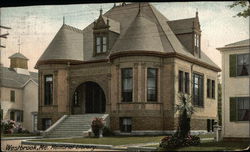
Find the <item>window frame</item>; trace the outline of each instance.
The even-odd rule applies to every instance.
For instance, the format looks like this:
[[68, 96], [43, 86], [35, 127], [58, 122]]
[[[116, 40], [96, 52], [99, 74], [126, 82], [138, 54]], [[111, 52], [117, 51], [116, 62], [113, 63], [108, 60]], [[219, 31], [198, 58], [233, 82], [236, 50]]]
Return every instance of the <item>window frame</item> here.
[[[120, 129], [119, 127], [120, 132], [125, 133], [131, 133], [132, 131], [132, 125], [133, 121], [132, 123], [132, 117], [120, 117], [119, 122], [120, 120], [119, 124], [120, 122]], [[124, 125], [123, 122], [124, 119], [126, 119], [130, 120], [130, 125]]]
[[16, 100], [15, 95], [15, 90], [10, 90], [10, 100], [11, 102], [15, 102], [16, 101], [15, 98]]
[[[133, 102], [133, 89], [134, 91], [133, 86], [133, 68], [129, 67], [127, 68], [121, 68], [121, 95], [122, 99], [121, 102]], [[131, 79], [132, 83], [131, 86], [132, 84], [131, 88], [133, 88], [129, 91], [125, 91], [124, 88], [124, 79]], [[125, 73], [125, 70], [131, 70], [132, 72], [131, 76], [126, 77], [124, 73]], [[124, 94], [126, 93], [131, 93], [130, 98], [132, 99], [124, 98], [124, 96], [128, 96]]]
[[[108, 32], [97, 32], [99, 33], [94, 33], [94, 56], [107, 54], [108, 50], [108, 40], [109, 40], [108, 36]], [[100, 43], [98, 46], [97, 43], [97, 38], [100, 38]], [[97, 46], [101, 47], [100, 48], [100, 52], [97, 52], [97, 48], [98, 48]], [[104, 43], [104, 38], [106, 38], [106, 41], [104, 45]], [[107, 51], [104, 51], [104, 47], [105, 45], [106, 50]]]
[[[197, 107], [204, 108], [204, 76], [205, 75], [201, 74], [194, 72], [193, 75], [193, 96], [192, 94], [193, 100], [193, 105]], [[198, 96], [198, 101], [195, 95], [195, 86], [196, 84], [195, 79], [196, 75], [198, 79], [198, 94], [197, 92]], [[200, 100], [201, 98], [201, 102]]]
[[[52, 118], [42, 118], [42, 127], [44, 131], [47, 130], [51, 125], [52, 127]], [[49, 124], [47, 128], [46, 121], [50, 121], [51, 123], [49, 127]]]
[[189, 94], [190, 92], [190, 87], [189, 83], [190, 81], [189, 72], [184, 72], [186, 71], [179, 70], [178, 73], [178, 88], [179, 86], [178, 91], [180, 93], [184, 93]]
[[[153, 68], [149, 67], [151, 68], [147, 68], [147, 102], [157, 102], [158, 98], [158, 68]], [[148, 82], [149, 84], [149, 79], [154, 79], [155, 88], [154, 93], [154, 97], [152, 100], [149, 96], [149, 89]], [[149, 70], [155, 70], [155, 76], [153, 77], [149, 77]]]
[[[236, 70], [235, 68], [236, 72], [236, 77], [239, 77], [250, 76], [250, 53], [243, 53], [241, 54], [235, 54], [236, 56], [236, 64], [235, 62], [236, 66]], [[245, 66], [249, 68], [247, 69], [248, 75], [239, 75], [238, 72], [238, 67], [241, 65], [238, 65], [238, 56], [245, 56], [243, 55], [248, 55], [248, 64]], [[243, 66], [242, 64], [241, 66]]]
[[[47, 74], [49, 75], [44, 75], [44, 105], [47, 106], [52, 105], [53, 103], [54, 87], [53, 88], [54, 83], [52, 82], [54, 82], [53, 75], [51, 74]], [[47, 93], [46, 95], [47, 89], [47, 85], [50, 85], [52, 87], [50, 92], [48, 94], [49, 97], [47, 97]], [[52, 80], [49, 84], [49, 80], [47, 84], [46, 78], [47, 78], [50, 77], [52, 78]], [[48, 98], [48, 100], [46, 99]]]
[[249, 110], [250, 112], [250, 108], [248, 109], [243, 109], [245, 108], [241, 109], [240, 108], [240, 102], [243, 102], [243, 108], [245, 103], [245, 102], [249, 102], [248, 105], [250, 105], [250, 97], [236, 97], [236, 113], [237, 117], [236, 115], [236, 121], [245, 121], [243, 122], [248, 121], [250, 120], [250, 117], [249, 120], [240, 119], [239, 116], [240, 118], [240, 112], [245, 110]]

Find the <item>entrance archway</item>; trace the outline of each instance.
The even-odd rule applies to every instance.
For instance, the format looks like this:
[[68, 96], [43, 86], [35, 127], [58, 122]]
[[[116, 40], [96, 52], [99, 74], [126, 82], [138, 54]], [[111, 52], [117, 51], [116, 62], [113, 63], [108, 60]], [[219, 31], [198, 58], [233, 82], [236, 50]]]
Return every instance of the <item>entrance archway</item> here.
[[103, 90], [97, 83], [90, 81], [83, 83], [77, 87], [73, 95], [72, 114], [94, 113], [105, 113], [106, 107], [106, 100], [105, 95]]

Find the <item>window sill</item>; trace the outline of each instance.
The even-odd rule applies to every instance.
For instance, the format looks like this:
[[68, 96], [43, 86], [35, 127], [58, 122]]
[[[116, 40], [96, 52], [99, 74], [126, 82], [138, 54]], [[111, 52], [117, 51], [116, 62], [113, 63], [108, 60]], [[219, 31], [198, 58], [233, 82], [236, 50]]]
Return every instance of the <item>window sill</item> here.
[[107, 55], [108, 54], [108, 50], [107, 52], [101, 53], [96, 53], [95, 52], [94, 57], [96, 56], [100, 56]]
[[229, 78], [249, 78], [250, 76], [250, 75], [245, 75], [247, 76], [229, 76]]
[[215, 98], [206, 97], [208, 98], [206, 99], [210, 99], [215, 100]]
[[193, 105], [195, 109], [196, 108], [204, 108], [204, 106]]
[[116, 104], [163, 104], [160, 102], [119, 102]]
[[228, 121], [231, 123], [249, 123], [250, 121], [250, 120], [245, 120], [247, 121]]
[[57, 107], [59, 105], [42, 105], [42, 107]]

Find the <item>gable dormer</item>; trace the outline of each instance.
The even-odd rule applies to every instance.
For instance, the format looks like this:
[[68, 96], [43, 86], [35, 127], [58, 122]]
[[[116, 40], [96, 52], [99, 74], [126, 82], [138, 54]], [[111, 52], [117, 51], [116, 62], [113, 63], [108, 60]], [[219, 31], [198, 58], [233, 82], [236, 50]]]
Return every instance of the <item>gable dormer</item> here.
[[99, 18], [94, 22], [93, 33], [94, 42], [93, 45], [94, 50], [93, 51], [93, 56], [103, 55], [107, 55], [110, 50], [113, 46], [120, 34], [120, 23], [116, 21], [109, 18], [102, 14], [102, 10], [101, 8]]
[[195, 56], [200, 58], [201, 52], [200, 53], [201, 49], [201, 34], [200, 25], [199, 21], [198, 12], [196, 12], [196, 16], [193, 18], [184, 19], [169, 21], [168, 22], [169, 25], [172, 30], [182, 44], [189, 52]]
[[108, 38], [109, 24], [109, 20], [106, 20], [106, 23], [105, 21], [102, 14], [102, 8], [100, 11], [100, 15], [98, 19], [94, 23], [93, 31], [94, 45], [94, 52], [93, 54], [94, 56], [99, 55], [106, 54], [108, 50], [108, 42], [109, 36]]

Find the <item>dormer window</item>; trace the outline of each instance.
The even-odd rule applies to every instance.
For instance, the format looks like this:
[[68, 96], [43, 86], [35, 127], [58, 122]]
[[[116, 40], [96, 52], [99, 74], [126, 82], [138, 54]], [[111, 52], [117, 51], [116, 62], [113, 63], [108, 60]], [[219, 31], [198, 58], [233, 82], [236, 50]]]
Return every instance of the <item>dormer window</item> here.
[[105, 36], [97, 36], [96, 39], [96, 52], [97, 54], [101, 53], [105, 53], [107, 50], [107, 37]]
[[100, 35], [96, 35], [95, 42], [95, 55], [102, 54], [107, 52], [107, 36], [103, 35], [102, 36]]
[[196, 34], [194, 34], [194, 46], [195, 54], [199, 55], [200, 53], [200, 35]]

